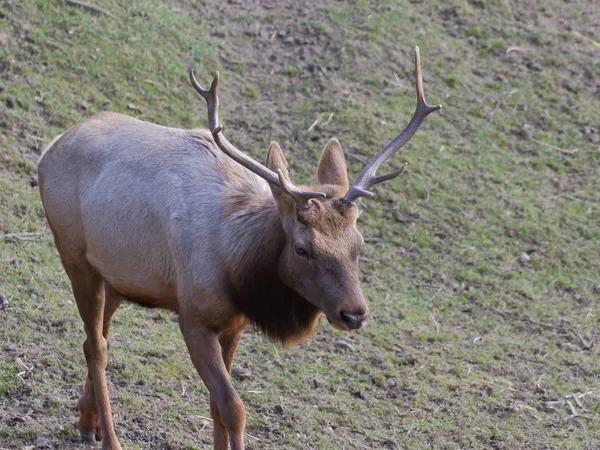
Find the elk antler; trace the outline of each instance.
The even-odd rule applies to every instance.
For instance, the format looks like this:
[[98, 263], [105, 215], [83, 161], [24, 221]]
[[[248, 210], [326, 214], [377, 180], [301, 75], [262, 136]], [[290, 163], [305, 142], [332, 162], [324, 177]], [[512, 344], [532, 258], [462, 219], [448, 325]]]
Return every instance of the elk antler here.
[[281, 171], [277, 174], [248, 156], [237, 148], [226, 139], [222, 132], [222, 127], [219, 123], [218, 116], [219, 101], [217, 91], [219, 80], [219, 72], [216, 73], [209, 90], [206, 90], [201, 87], [195, 77], [193, 68], [189, 74], [191, 84], [200, 95], [206, 100], [208, 108], [208, 117], [210, 130], [217, 145], [222, 151], [232, 159], [265, 180], [269, 183], [278, 187], [294, 200], [298, 207], [306, 205], [311, 198], [326, 197], [326, 193], [301, 190], [285, 179]]
[[432, 106], [427, 104], [424, 96], [419, 47], [415, 47], [415, 62], [416, 80], [417, 106], [412, 118], [408, 124], [401, 133], [373, 157], [354, 181], [343, 198], [351, 203], [361, 196], [374, 196], [374, 194], [366, 189], [376, 184], [383, 182], [396, 177], [402, 173], [408, 163], [403, 163], [399, 170], [389, 174], [377, 176], [375, 175], [380, 165], [394, 154], [410, 140], [417, 131], [427, 115], [442, 108], [441, 104]]

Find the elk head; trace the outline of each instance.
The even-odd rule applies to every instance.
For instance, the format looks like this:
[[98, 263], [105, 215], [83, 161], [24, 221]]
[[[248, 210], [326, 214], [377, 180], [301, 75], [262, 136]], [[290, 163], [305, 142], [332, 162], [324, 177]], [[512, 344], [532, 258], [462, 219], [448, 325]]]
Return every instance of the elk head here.
[[367, 189], [376, 184], [397, 177], [407, 167], [405, 162], [397, 171], [384, 175], [375, 175], [381, 164], [398, 151], [416, 132], [427, 115], [440, 109], [441, 105], [429, 106], [425, 101], [423, 89], [419, 49], [415, 47], [415, 58], [417, 105], [414, 115], [405, 129], [370, 160], [353, 183], [349, 186], [345, 159], [340, 143], [335, 139], [330, 140], [323, 151], [317, 170], [317, 185], [307, 189], [295, 186], [290, 179], [285, 158], [278, 144], [271, 142], [266, 167], [252, 159], [232, 145], [224, 136], [218, 118], [218, 101], [217, 91], [219, 76], [217, 72], [210, 89], [206, 90], [199, 85], [191, 69], [190, 80], [195, 89], [207, 100], [208, 108], [209, 126], [216, 144], [228, 156], [267, 181], [270, 186], [286, 236], [286, 244], [279, 260], [279, 274], [285, 284], [323, 311], [329, 321], [337, 328], [345, 330], [361, 328], [366, 322], [368, 310], [358, 278], [358, 260], [364, 241], [356, 226], [358, 211], [356, 200], [362, 196], [374, 196]]

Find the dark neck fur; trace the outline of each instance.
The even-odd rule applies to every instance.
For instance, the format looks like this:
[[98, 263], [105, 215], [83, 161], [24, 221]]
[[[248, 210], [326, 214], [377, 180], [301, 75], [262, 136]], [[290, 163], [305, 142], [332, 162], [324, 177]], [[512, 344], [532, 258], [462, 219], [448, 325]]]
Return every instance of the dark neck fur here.
[[321, 314], [321, 310], [310, 303], [297, 293], [281, 282], [278, 272], [278, 261], [285, 244], [285, 234], [280, 221], [277, 210], [272, 198], [261, 198], [248, 204], [247, 208], [229, 217], [232, 224], [232, 257], [230, 261], [229, 286], [231, 298], [237, 309], [272, 340], [280, 343], [284, 346], [301, 340], [312, 333]]

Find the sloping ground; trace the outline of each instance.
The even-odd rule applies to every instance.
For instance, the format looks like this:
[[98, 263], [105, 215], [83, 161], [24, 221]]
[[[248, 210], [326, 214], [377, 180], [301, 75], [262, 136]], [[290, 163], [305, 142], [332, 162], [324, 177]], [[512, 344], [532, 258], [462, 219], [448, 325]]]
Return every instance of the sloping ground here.
[[[222, 112], [229, 139], [262, 160], [270, 140], [279, 140], [289, 158], [296, 182], [311, 180], [320, 150], [332, 135], [341, 138], [353, 173], [405, 125], [414, 108], [412, 46], [421, 46], [427, 100], [444, 104], [390, 166], [409, 160], [408, 173], [380, 188], [378, 198], [363, 201], [360, 227], [368, 243], [361, 265], [363, 286], [371, 304], [372, 320], [364, 330], [344, 335], [324, 323], [312, 340], [284, 352], [250, 331], [244, 338], [235, 362], [236, 384], [248, 410], [248, 449], [456, 448], [499, 449], [594, 449], [600, 441], [599, 299], [600, 295], [600, 17], [595, 2], [575, 1], [326, 2], [267, 1], [263, 2], [170, 1], [98, 2], [113, 17], [58, 1], [0, 2], [0, 234], [0, 292], [9, 302], [0, 312], [0, 448], [87, 448], [78, 441], [75, 406], [85, 377], [82, 326], [46, 225], [35, 181], [35, 162], [44, 144], [82, 118], [101, 110], [119, 111], [166, 125], [191, 128], [205, 123], [205, 104], [187, 84], [187, 68], [193, 64], [206, 84], [215, 68], [222, 71]], [[117, 431], [125, 448], [187, 449], [211, 447], [207, 392], [192, 367], [177, 327], [168, 313], [125, 305], [119, 310], [111, 339], [109, 378]]]

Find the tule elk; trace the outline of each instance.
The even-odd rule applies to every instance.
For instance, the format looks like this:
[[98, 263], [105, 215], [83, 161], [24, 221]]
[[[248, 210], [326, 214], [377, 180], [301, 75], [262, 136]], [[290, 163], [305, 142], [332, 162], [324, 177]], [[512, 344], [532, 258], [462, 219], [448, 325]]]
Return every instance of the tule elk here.
[[377, 168], [412, 137], [428, 114], [442, 107], [427, 105], [424, 98], [419, 53], [415, 48], [417, 108], [408, 126], [370, 161], [350, 186], [348, 182], [345, 158], [338, 140], [332, 138], [324, 148], [317, 170], [317, 185], [305, 187], [295, 186], [290, 179], [285, 158], [277, 142], [271, 143], [265, 166], [248, 157], [224, 138], [218, 118], [218, 73], [209, 90], [202, 89], [190, 70], [190, 83], [207, 102], [210, 130], [183, 130], [164, 127], [118, 114], [104, 113], [91, 117], [54, 139], [45, 150], [38, 165], [41, 196], [47, 219], [85, 327], [86, 338], [83, 347], [89, 373], [79, 404], [79, 430], [84, 441], [103, 440], [102, 450], [122, 449], [114, 430], [106, 381], [107, 339], [112, 318], [123, 300], [153, 307], [165, 308], [179, 314], [181, 331], [194, 365], [210, 392], [210, 407], [214, 425], [214, 449], [244, 449], [245, 408], [230, 379], [233, 355], [247, 324], [255, 325], [274, 341], [284, 345], [297, 342], [313, 332], [322, 313], [334, 327], [344, 330], [360, 329], [367, 321], [368, 309], [358, 280], [358, 264], [363, 240], [356, 227], [358, 197], [371, 195], [370, 186], [398, 176], [407, 165], [388, 175], [376, 175]]

